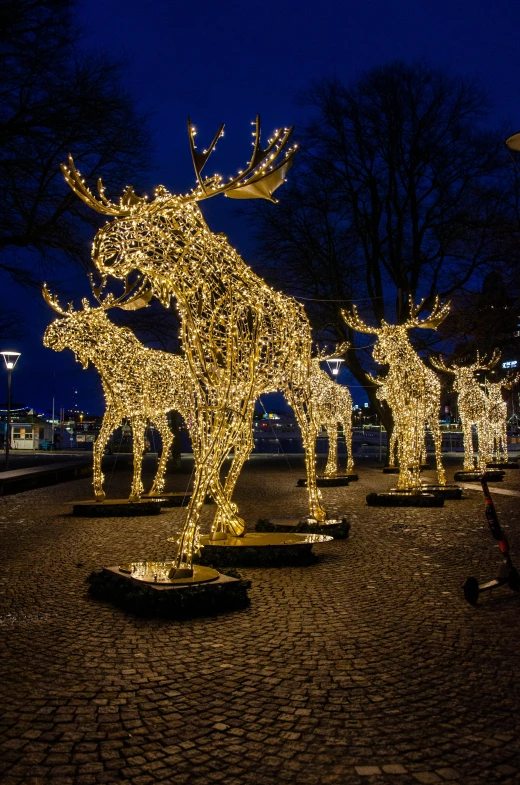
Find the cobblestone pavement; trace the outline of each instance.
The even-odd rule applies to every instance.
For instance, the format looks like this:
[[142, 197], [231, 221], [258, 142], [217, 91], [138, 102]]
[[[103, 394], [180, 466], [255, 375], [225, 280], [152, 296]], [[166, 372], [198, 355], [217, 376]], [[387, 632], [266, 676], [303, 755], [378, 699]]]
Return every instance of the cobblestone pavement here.
[[[502, 588], [473, 608], [462, 600], [461, 583], [471, 573], [482, 579], [493, 578], [501, 557], [486, 528], [481, 492], [468, 490], [465, 499], [431, 510], [368, 508], [363, 501], [367, 492], [391, 487], [396, 478], [362, 466], [360, 481], [347, 488], [323, 489], [328, 511], [352, 514], [351, 538], [315, 548], [322, 560], [308, 568], [242, 570], [253, 582], [250, 608], [229, 615], [181, 622], [139, 619], [87, 597], [85, 579], [92, 569], [130, 559], [168, 556], [166, 537], [179, 530], [185, 511], [169, 510], [156, 517], [128, 519], [85, 519], [68, 516], [73, 501], [89, 497], [89, 479], [0, 498], [0, 707], [0, 782], [5, 785], [128, 783], [132, 785], [230, 783], [234, 785], [414, 783], [520, 783], [519, 643], [520, 639], [520, 597]], [[252, 526], [258, 517], [305, 514], [307, 492], [295, 485], [302, 472], [299, 462], [256, 460], [249, 462], [236, 491], [243, 515]], [[496, 505], [510, 537], [513, 555], [520, 561], [519, 497], [496, 494]], [[107, 477], [110, 497], [125, 495], [130, 483], [125, 462]], [[501, 487], [520, 491], [520, 471], [510, 471]], [[190, 479], [187, 473], [170, 476], [171, 489], [183, 489]], [[206, 506], [203, 528], [207, 529], [214, 508]]]

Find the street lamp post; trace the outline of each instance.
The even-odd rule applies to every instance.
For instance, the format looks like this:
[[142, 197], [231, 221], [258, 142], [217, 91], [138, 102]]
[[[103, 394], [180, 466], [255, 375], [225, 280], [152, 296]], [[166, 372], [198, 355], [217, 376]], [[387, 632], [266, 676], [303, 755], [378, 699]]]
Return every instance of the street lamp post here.
[[0, 352], [3, 356], [8, 375], [7, 415], [6, 431], [5, 436], [5, 471], [9, 471], [9, 458], [11, 414], [11, 374], [21, 354], [19, 352], [5, 351]]

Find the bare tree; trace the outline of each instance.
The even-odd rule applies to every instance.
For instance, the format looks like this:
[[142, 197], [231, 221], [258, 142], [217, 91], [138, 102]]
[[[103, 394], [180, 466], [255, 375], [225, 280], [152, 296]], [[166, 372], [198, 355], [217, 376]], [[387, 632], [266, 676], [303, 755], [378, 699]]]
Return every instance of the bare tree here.
[[0, 185], [3, 207], [0, 212], [0, 272], [26, 285], [40, 285], [42, 277], [41, 266], [49, 267], [65, 257], [88, 266], [90, 231], [84, 231], [87, 224], [99, 225], [98, 217], [82, 205], [64, 184], [59, 167], [71, 150], [84, 175], [91, 180], [104, 175], [116, 190], [125, 185], [129, 174], [135, 179], [147, 162], [150, 145], [146, 119], [137, 112], [131, 99], [120, 86], [121, 66], [107, 55], [87, 53], [81, 50], [81, 34], [73, 21], [73, 0], [4, 0], [0, 6]]
[[[518, 245], [519, 236], [514, 203], [514, 178], [510, 162], [501, 144], [505, 134], [482, 129], [488, 113], [487, 97], [473, 80], [453, 77], [423, 63], [394, 62], [368, 71], [354, 85], [346, 86], [337, 80], [327, 80], [313, 86], [302, 100], [315, 112], [302, 135], [302, 150], [280, 205], [251, 205], [252, 219], [256, 225], [261, 260], [278, 284], [309, 300], [304, 301], [316, 327], [340, 340], [348, 339], [354, 347], [345, 353], [346, 364], [389, 429], [392, 425], [389, 410], [378, 401], [366, 371], [372, 371], [371, 351], [360, 348], [370, 336], [357, 336], [344, 325], [340, 311], [354, 299], [367, 322], [380, 326], [383, 320], [401, 324], [408, 318], [410, 302], [425, 297], [426, 308], [437, 294], [446, 299], [474, 283], [480, 273], [500, 264], [505, 250]], [[424, 336], [413, 336], [416, 347], [425, 348]]]

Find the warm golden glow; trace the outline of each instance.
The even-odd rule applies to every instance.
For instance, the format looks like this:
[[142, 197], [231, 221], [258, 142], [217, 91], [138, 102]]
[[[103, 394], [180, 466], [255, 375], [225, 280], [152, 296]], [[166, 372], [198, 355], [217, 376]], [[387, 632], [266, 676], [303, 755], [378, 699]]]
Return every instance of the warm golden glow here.
[[[222, 192], [234, 198], [272, 198], [273, 191], [283, 182], [295, 149], [285, 149], [292, 129], [278, 131], [263, 150], [260, 144], [260, 128], [258, 119], [253, 136], [253, 155], [245, 171], [225, 184], [218, 175], [202, 179], [201, 172], [223, 131], [221, 126], [207, 151], [198, 154], [193, 141], [194, 129], [190, 124], [190, 140], [198, 185], [194, 191], [183, 196], [171, 195], [162, 185], [156, 189], [154, 201], [148, 202], [127, 189], [118, 205], [108, 200], [101, 184], [98, 199], [88, 190], [71, 160], [63, 168], [68, 184], [90, 207], [115, 218], [97, 233], [93, 248], [93, 262], [101, 274], [123, 279], [136, 269], [166, 307], [174, 296], [180, 317], [182, 345], [194, 391], [195, 407], [191, 431], [196, 470], [193, 491], [175, 562], [178, 568], [191, 568], [201, 509], [208, 491], [219, 505], [212, 536], [216, 537], [244, 533], [244, 524], [231, 497], [239, 473], [252, 448], [252, 425], [255, 399], [264, 391], [281, 389], [293, 409], [301, 429], [306, 456], [310, 515], [318, 520], [325, 520], [315, 476], [315, 443], [317, 434], [310, 389], [311, 357], [311, 329], [303, 307], [293, 299], [275, 291], [251, 271], [224, 236], [211, 233], [196, 202]], [[233, 460], [223, 488], [219, 479], [223, 461], [232, 450]]]
[[[476, 374], [480, 371], [489, 370], [498, 364], [501, 356], [500, 352], [495, 351], [489, 361], [481, 361], [477, 351], [477, 362], [464, 366], [453, 363], [448, 367], [441, 358], [437, 359], [431, 358], [431, 363], [439, 370], [454, 376], [453, 387], [454, 391], [458, 393], [458, 410], [463, 430], [464, 448], [464, 462], [463, 467], [465, 471], [471, 471], [476, 468], [480, 471], [485, 471], [486, 463], [491, 459], [493, 451], [493, 427], [491, 423], [491, 399], [486, 393], [477, 379]], [[475, 427], [478, 441], [478, 449], [475, 462], [473, 442], [473, 427]], [[502, 400], [499, 383], [499, 395]]]
[[141, 473], [145, 442], [145, 431], [148, 423], [153, 423], [161, 434], [162, 452], [151, 493], [159, 493], [163, 490], [166, 465], [173, 438], [167, 419], [167, 413], [174, 409], [179, 411], [189, 424], [193, 407], [193, 392], [185, 361], [182, 357], [144, 347], [128, 328], [117, 327], [107, 318], [106, 309], [118, 303], [109, 295], [104, 306], [92, 308], [85, 299], [81, 311], [63, 310], [56, 300], [44, 288], [44, 297], [60, 315], [45, 331], [44, 345], [57, 351], [69, 348], [85, 369], [91, 362], [100, 374], [105, 397], [106, 408], [99, 434], [94, 445], [93, 456], [93, 481], [95, 498], [101, 502], [105, 497], [101, 464], [106, 444], [111, 434], [126, 418], [132, 426], [133, 438], [134, 468], [130, 500], [137, 501], [143, 492]]
[[352, 452], [352, 399], [348, 388], [333, 381], [325, 371], [319, 368], [320, 358], [312, 360], [310, 382], [312, 398], [314, 404], [316, 423], [324, 428], [328, 435], [329, 447], [328, 458], [324, 473], [325, 477], [335, 477], [338, 472], [338, 452], [337, 448], [338, 432], [338, 423], [343, 429], [347, 451], [347, 471], [352, 471], [354, 467]]
[[372, 357], [380, 364], [388, 364], [389, 370], [385, 379], [371, 379], [381, 386], [377, 396], [385, 399], [391, 409], [394, 421], [394, 432], [389, 447], [391, 459], [396, 442], [399, 466], [398, 490], [418, 489], [420, 485], [420, 468], [424, 453], [425, 425], [429, 424], [434, 440], [439, 484], [445, 484], [445, 474], [441, 457], [442, 436], [439, 424], [440, 398], [440, 383], [435, 373], [426, 366], [413, 348], [407, 331], [416, 327], [436, 329], [449, 311], [449, 304], [440, 306], [437, 299], [428, 319], [421, 320], [417, 317], [423, 303], [416, 309], [412, 304], [410, 317], [403, 325], [391, 325], [383, 320], [379, 328], [367, 326], [360, 318], [354, 305], [352, 313], [343, 311], [343, 317], [349, 327], [363, 333], [375, 334], [377, 338]]
[[502, 390], [510, 390], [518, 383], [520, 376], [516, 375], [508, 379], [496, 383], [486, 382], [485, 387], [489, 403], [489, 412], [488, 416], [489, 426], [489, 437], [487, 441], [489, 452], [488, 461], [493, 459], [493, 456], [496, 455], [497, 460], [507, 462], [508, 458], [507, 445], [507, 403], [503, 400]]

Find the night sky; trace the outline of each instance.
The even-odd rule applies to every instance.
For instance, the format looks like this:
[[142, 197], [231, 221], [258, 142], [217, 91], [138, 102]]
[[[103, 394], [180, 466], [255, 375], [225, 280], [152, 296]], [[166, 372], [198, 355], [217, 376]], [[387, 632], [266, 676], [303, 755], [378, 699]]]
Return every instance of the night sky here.
[[[141, 110], [151, 114], [156, 156], [150, 184], [164, 183], [170, 191], [187, 191], [194, 182], [186, 132], [186, 115], [191, 115], [202, 146], [211, 139], [219, 123], [226, 122], [226, 134], [217, 151], [213, 170], [228, 175], [241, 168], [250, 151], [251, 123], [257, 113], [261, 113], [265, 138], [279, 125], [301, 124], [308, 112], [296, 103], [296, 97], [315, 80], [336, 75], [347, 83], [367, 68], [398, 58], [409, 61], [421, 58], [460, 74], [477, 76], [493, 101], [493, 123], [516, 131], [520, 126], [520, 62], [519, 51], [520, 5], [502, 0], [401, 0], [358, 3], [331, 1], [266, 4], [238, 2], [176, 2], [172, 0], [78, 0], [78, 11], [87, 49], [104, 49], [126, 60], [124, 85], [135, 97]], [[23, 352], [13, 377], [13, 398], [41, 409], [50, 409], [54, 389], [57, 408], [73, 406], [72, 388], [76, 386], [79, 409], [102, 411], [102, 398], [96, 373], [84, 373], [69, 351], [59, 355], [41, 346], [42, 334], [52, 315], [39, 296], [7, 284], [8, 297], [27, 315], [27, 337], [8, 346]], [[254, 252], [245, 218], [237, 214], [238, 204], [218, 197], [202, 207], [213, 231], [224, 231], [246, 260], [254, 265]], [[61, 292], [81, 297], [89, 292], [88, 279], [81, 273], [64, 272], [59, 283]], [[355, 402], [364, 400], [363, 392], [353, 390]]]

